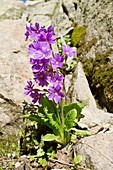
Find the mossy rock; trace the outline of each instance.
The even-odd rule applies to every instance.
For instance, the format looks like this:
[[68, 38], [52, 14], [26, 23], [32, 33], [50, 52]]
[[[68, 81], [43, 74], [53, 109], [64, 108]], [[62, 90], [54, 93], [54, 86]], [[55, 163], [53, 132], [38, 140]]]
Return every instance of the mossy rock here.
[[106, 107], [109, 112], [113, 112], [113, 79], [113, 66], [110, 61], [109, 56], [111, 53], [111, 51], [109, 49], [106, 53], [102, 54], [98, 54], [94, 60], [93, 61], [87, 60], [85, 61], [84, 66], [84, 67], [86, 74], [87, 77], [93, 93], [98, 101], [99, 105], [103, 108]]
[[73, 31], [71, 38], [72, 44], [73, 46], [77, 46], [84, 36], [86, 32], [86, 27], [84, 26], [76, 26], [74, 30]]

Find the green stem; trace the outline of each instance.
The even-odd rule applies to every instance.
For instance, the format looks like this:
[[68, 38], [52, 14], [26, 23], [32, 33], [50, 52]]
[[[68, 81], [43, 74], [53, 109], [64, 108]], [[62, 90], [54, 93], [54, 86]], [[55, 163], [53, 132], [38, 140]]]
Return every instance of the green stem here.
[[55, 102], [53, 102], [55, 110], [56, 110], [56, 115], [57, 121], [60, 125], [61, 123], [61, 119], [58, 109], [58, 105], [55, 104]]
[[61, 123], [61, 119], [57, 106], [56, 108], [57, 115], [60, 125]]
[[67, 98], [66, 94], [65, 81], [66, 71], [66, 67], [67, 55], [65, 55], [65, 67], [64, 76], [63, 89], [65, 96], [65, 102], [67, 105]]
[[62, 137], [64, 141], [64, 112], [63, 111], [64, 99], [61, 99], [61, 114], [62, 126]]

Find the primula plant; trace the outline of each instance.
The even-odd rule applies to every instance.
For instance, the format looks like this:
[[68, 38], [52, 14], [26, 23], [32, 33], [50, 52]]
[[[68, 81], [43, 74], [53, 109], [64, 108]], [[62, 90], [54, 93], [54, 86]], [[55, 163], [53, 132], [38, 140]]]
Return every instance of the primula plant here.
[[26, 31], [25, 35], [27, 40], [30, 38], [32, 41], [28, 48], [28, 52], [31, 56], [30, 61], [31, 66], [34, 77], [34, 79], [28, 81], [25, 87], [25, 94], [31, 97], [32, 102], [36, 105], [38, 105], [38, 109], [37, 113], [33, 114], [28, 114], [23, 116], [24, 118], [29, 120], [34, 121], [42, 125], [46, 126], [50, 129], [48, 133], [41, 135], [41, 141], [45, 142], [46, 141], [54, 141], [62, 146], [66, 146], [70, 142], [73, 129], [75, 127], [82, 116], [81, 112], [83, 107], [75, 103], [69, 103], [71, 104], [66, 103], [65, 80], [67, 65], [67, 61], [70, 57], [72, 59], [77, 55], [73, 48], [65, 44], [62, 44], [62, 53], [55, 53], [52, 49], [52, 44], [56, 43], [55, 33], [54, 32], [54, 28], [50, 25], [46, 30], [45, 26], [40, 26], [39, 23], [35, 23], [35, 25], [30, 24], [29, 26], [26, 26]]

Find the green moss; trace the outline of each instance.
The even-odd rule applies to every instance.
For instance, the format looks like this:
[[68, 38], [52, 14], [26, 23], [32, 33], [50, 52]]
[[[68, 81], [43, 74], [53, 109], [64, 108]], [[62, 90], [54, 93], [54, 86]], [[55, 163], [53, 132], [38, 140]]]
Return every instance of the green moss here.
[[108, 108], [108, 111], [113, 112], [113, 106], [112, 108], [113, 102], [113, 66], [110, 62], [109, 55], [110, 55], [112, 51], [108, 50], [106, 53], [102, 54], [98, 54], [94, 60], [95, 61], [86, 60], [84, 64], [84, 68], [86, 73], [86, 75], [89, 81], [94, 93], [98, 100], [101, 100], [100, 103]]
[[73, 31], [71, 39], [72, 43], [73, 47], [74, 46], [78, 45], [81, 39], [82, 39], [86, 32], [86, 27], [84, 26], [76, 26], [74, 30]]
[[107, 83], [110, 83], [108, 82], [112, 79], [113, 73], [113, 66], [109, 63], [109, 59], [108, 57], [109, 53], [107, 52], [103, 54], [101, 54], [97, 56], [96, 57], [93, 63], [93, 72], [92, 72], [93, 74], [92, 79], [93, 79], [92, 83], [95, 84], [95, 83], [99, 83], [101, 86], [106, 87]]

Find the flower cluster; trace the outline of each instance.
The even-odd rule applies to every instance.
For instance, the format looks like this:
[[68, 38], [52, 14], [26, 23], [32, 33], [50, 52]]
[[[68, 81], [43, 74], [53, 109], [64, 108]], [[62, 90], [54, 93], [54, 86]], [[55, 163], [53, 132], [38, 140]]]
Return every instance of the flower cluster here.
[[55, 29], [51, 26], [50, 26], [46, 29], [44, 26], [40, 27], [39, 23], [35, 23], [35, 25], [30, 24], [29, 26], [26, 26], [26, 31], [25, 35], [27, 41], [29, 37], [33, 39], [32, 45], [31, 43], [28, 48], [28, 53], [32, 55], [31, 59], [30, 57], [30, 62], [32, 69], [34, 77], [34, 81], [35, 81], [37, 87], [35, 89], [35, 85], [31, 82], [33, 81], [28, 81], [28, 83], [25, 87], [25, 95], [29, 95], [32, 99], [33, 104], [34, 103], [38, 102], [40, 105], [42, 100], [43, 95], [46, 95], [49, 99], [54, 101], [57, 105], [60, 101], [62, 97], [63, 98], [64, 97], [64, 93], [62, 92], [64, 81], [64, 76], [61, 72], [65, 59], [66, 55], [70, 57], [74, 56], [76, 54], [75, 53], [70, 46], [64, 45], [62, 46], [62, 50], [64, 55], [62, 56], [58, 53], [54, 53], [51, 48], [51, 44], [55, 43], [56, 41], [54, 30]]

